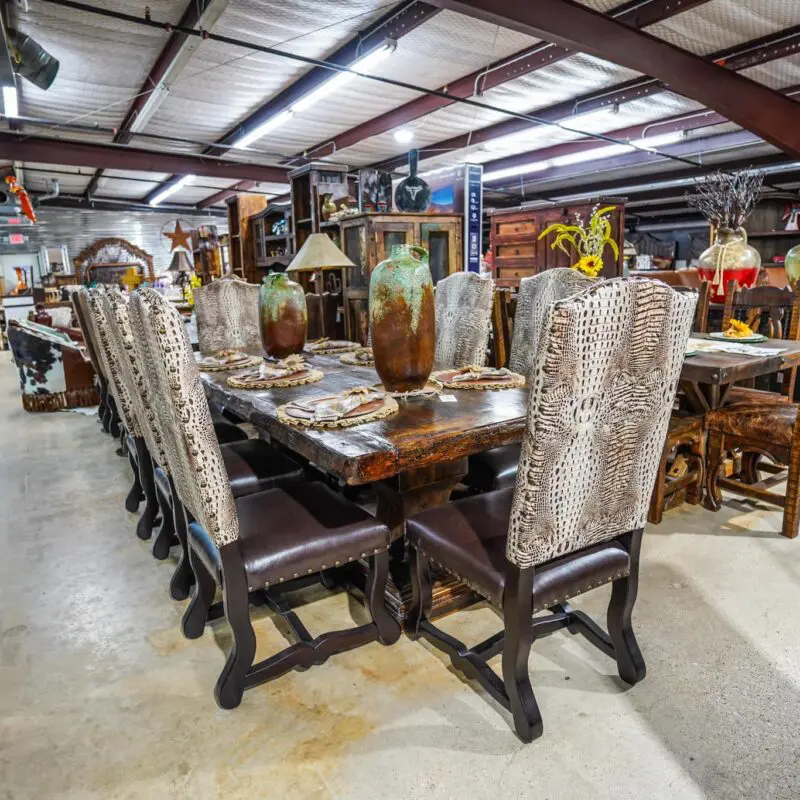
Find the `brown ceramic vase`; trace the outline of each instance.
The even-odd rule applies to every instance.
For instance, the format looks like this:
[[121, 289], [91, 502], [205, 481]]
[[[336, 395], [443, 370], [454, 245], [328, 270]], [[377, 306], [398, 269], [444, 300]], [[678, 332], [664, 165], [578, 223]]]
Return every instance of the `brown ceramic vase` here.
[[282, 273], [271, 273], [265, 277], [260, 290], [260, 305], [259, 312], [261, 337], [264, 349], [269, 356], [284, 358], [289, 355], [302, 352], [306, 341], [307, 321], [307, 312], [305, 294], [302, 287]]
[[429, 269], [426, 250], [420, 246], [394, 245], [389, 258], [382, 262], [372, 271], [369, 294], [370, 329], [376, 370], [387, 391], [404, 392], [421, 388], [425, 385], [433, 367], [435, 340], [435, 313], [432, 277]]

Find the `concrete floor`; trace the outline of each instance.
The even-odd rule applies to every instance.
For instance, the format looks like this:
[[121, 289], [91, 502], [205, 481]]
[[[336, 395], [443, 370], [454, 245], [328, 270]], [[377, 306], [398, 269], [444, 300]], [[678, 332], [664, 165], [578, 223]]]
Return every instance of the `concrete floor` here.
[[[247, 692], [240, 709], [226, 713], [215, 706], [212, 691], [228, 642], [225, 622], [215, 623], [200, 641], [184, 641], [178, 627], [183, 608], [166, 594], [171, 562], [157, 563], [134, 534], [135, 517], [122, 508], [130, 482], [129, 469], [93, 416], [65, 413], [34, 415], [23, 412], [8, 353], [0, 353], [0, 598], [0, 799], [81, 799], [254, 798], [316, 800], [504, 799], [669, 798], [799, 798], [800, 644], [796, 610], [800, 604], [800, 544], [779, 537], [780, 513], [730, 500], [718, 515], [684, 506], [646, 536], [635, 624], [649, 670], [646, 680], [629, 690], [615, 676], [614, 664], [579, 638], [560, 633], [537, 645], [529, 666], [545, 723], [544, 738], [524, 747], [511, 732], [508, 719], [475, 687], [459, 678], [436, 651], [403, 638], [391, 649], [374, 644]], [[474, 643], [499, 627], [490, 610], [481, 607], [448, 619], [447, 628]], [[312, 631], [349, 623], [345, 597], [337, 594], [301, 613]], [[256, 622], [261, 656], [283, 646], [283, 641], [267, 618]], [[597, 590], [584, 597], [579, 606], [602, 616], [608, 590]]]

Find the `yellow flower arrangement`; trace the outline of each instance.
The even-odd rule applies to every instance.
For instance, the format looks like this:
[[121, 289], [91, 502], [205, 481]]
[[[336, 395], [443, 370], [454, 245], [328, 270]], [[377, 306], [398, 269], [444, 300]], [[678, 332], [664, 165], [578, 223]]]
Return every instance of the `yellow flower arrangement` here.
[[[576, 224], [553, 223], [540, 233], [539, 240], [553, 233], [557, 233], [551, 249], [558, 248], [568, 255], [579, 257], [571, 267], [591, 278], [597, 277], [603, 268], [603, 256], [606, 246], [610, 247], [615, 257], [619, 258], [619, 247], [612, 237], [612, 228], [608, 214], [616, 208], [616, 205], [602, 208], [594, 207], [588, 227], [584, 226], [582, 217], [576, 215]], [[572, 253], [567, 249], [566, 244], [571, 245]]]
[[184, 286], [183, 293], [184, 291], [184, 299], [190, 306], [194, 306], [194, 295], [193, 290], [198, 287], [202, 286], [202, 280], [194, 273], [192, 273], [188, 285]]

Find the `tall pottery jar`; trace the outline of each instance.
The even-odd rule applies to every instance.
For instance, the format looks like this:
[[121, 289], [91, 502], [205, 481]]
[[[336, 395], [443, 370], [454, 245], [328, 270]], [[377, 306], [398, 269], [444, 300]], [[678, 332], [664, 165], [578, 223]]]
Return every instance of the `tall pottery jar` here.
[[710, 281], [712, 285], [712, 302], [723, 303], [728, 282], [734, 280], [742, 287], [751, 287], [756, 284], [761, 264], [761, 257], [757, 250], [748, 244], [746, 231], [742, 228], [735, 230], [728, 228], [721, 228], [717, 231], [715, 242], [700, 255], [698, 272], [701, 279]]
[[372, 271], [369, 293], [370, 329], [376, 370], [385, 388], [389, 391], [403, 392], [423, 388], [433, 368], [435, 340], [435, 311], [432, 279], [428, 263], [428, 254], [424, 248], [411, 245], [393, 245], [389, 258], [382, 262]]
[[260, 290], [259, 315], [262, 344], [267, 354], [279, 358], [284, 358], [289, 355], [302, 352], [306, 341], [307, 321], [307, 310], [304, 290], [301, 285], [291, 280], [286, 274], [270, 272], [264, 279]]

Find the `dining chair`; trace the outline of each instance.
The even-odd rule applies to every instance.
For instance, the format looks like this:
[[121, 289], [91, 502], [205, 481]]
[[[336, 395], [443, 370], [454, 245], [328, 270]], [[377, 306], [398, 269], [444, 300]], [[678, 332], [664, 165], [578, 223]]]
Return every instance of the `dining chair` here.
[[[164, 425], [163, 421], [170, 407], [158, 399], [164, 397], [151, 380], [155, 372], [155, 355], [149, 350], [142, 322], [138, 293], [134, 293], [129, 303], [124, 302], [121, 295], [116, 295], [116, 317], [129, 361], [131, 378], [136, 382], [137, 392], [143, 403], [142, 414], [149, 424], [152, 442], [151, 453], [155, 454], [153, 479], [162, 515], [170, 521], [162, 525], [153, 547], [154, 557], [164, 560], [177, 539], [182, 553], [170, 582], [170, 594], [177, 600], [186, 598], [192, 581], [186, 541], [187, 514], [178, 500], [170, 470], [176, 462], [176, 448], [180, 445], [172, 438], [172, 429]], [[261, 439], [228, 440], [218, 432], [231, 424], [216, 422], [210, 411], [216, 441], [220, 444], [225, 469], [234, 497], [240, 497], [273, 487], [303, 480], [303, 469], [298, 463]]]
[[[618, 279], [600, 282], [581, 293], [552, 304], [546, 316], [531, 391], [516, 487], [481, 494], [424, 511], [408, 519], [406, 534], [410, 546], [413, 589], [410, 636], [422, 636], [449, 655], [453, 666], [477, 681], [504, 708], [511, 711], [518, 736], [527, 743], [542, 734], [542, 720], [530, 681], [528, 662], [533, 641], [563, 628], [582, 635], [616, 661], [621, 680], [633, 685], [645, 676], [645, 664], [632, 628], [632, 613], [637, 594], [641, 539], [657, 465], [660, 458], [693, 319], [697, 297], [680, 295], [664, 284], [643, 280]], [[431, 561], [466, 583], [503, 614], [504, 630], [471, 648], [432, 624]], [[570, 607], [569, 599], [610, 582], [612, 586], [606, 632], [585, 614]], [[486, 663], [502, 651], [502, 680]]]
[[261, 350], [262, 346], [261, 342], [259, 320], [259, 286], [247, 283], [235, 276], [229, 276], [213, 282], [205, 286], [194, 289], [195, 312], [196, 316], [199, 347], [202, 354], [211, 354], [223, 350]]
[[490, 278], [483, 278], [472, 272], [458, 272], [439, 281], [435, 291], [435, 345], [434, 364], [437, 369], [452, 368], [474, 365], [483, 366], [486, 360], [491, 324], [494, 283]]
[[[217, 585], [223, 592], [223, 611], [233, 634], [233, 646], [215, 688], [215, 698], [222, 708], [232, 708], [240, 704], [244, 690], [295, 670], [323, 663], [332, 655], [376, 640], [388, 645], [399, 638], [399, 627], [385, 608], [385, 591], [388, 574], [389, 528], [320, 482], [299, 483], [234, 499], [215, 436], [197, 367], [180, 316], [159, 294], [151, 290], [139, 291], [139, 308], [149, 348], [156, 355], [153, 375], [168, 407], [163, 419], [173, 432], [179, 468], [173, 470], [178, 497], [194, 519], [188, 526], [190, 560], [195, 577], [193, 596], [183, 620], [183, 632], [189, 639], [201, 636], [208, 620], [220, 614], [212, 605]], [[312, 637], [280, 595], [308, 577], [361, 558], [369, 564], [365, 600], [373, 621], [358, 627]], [[251, 597], [270, 606], [288, 625], [297, 641], [278, 653], [254, 664], [256, 641], [249, 615]]]
[[114, 404], [113, 398], [110, 393], [104, 363], [102, 359], [95, 329], [91, 322], [91, 314], [88, 308], [86, 290], [82, 287], [72, 293], [71, 299], [78, 324], [81, 329], [85, 345], [100, 386], [100, 403], [98, 407], [98, 415], [104, 432], [111, 433], [116, 438], [119, 434], [119, 423]]
[[[800, 340], [800, 294], [791, 287], [758, 286], [750, 288], [740, 288], [735, 281], [730, 281], [727, 286], [725, 307], [723, 312], [722, 331], [729, 329], [731, 319], [738, 319], [747, 323], [754, 331], [774, 339]], [[760, 403], [792, 402], [795, 398], [797, 366], [768, 376], [760, 386], [734, 386], [727, 392], [726, 405], [743, 402]]]
[[155, 495], [146, 477], [144, 485], [141, 480], [142, 475], [152, 475], [152, 466], [128, 385], [123, 379], [117, 351], [113, 348], [109, 318], [102, 300], [105, 289], [77, 290], [84, 292], [91, 326], [98, 345], [98, 351], [103, 362], [110, 392], [114, 399], [116, 411], [121, 421], [120, 440], [124, 442], [134, 477], [134, 482], [126, 498], [125, 506], [128, 511], [137, 512], [141, 498], [145, 500], [146, 506], [137, 524], [137, 535], [142, 539], [151, 535], [152, 525], [156, 517], [158, 506]]
[[[532, 379], [544, 326], [551, 304], [579, 292], [593, 284], [592, 280], [573, 269], [565, 268], [554, 268], [521, 280], [516, 303], [513, 335], [508, 368], [525, 376], [529, 383]], [[468, 473], [463, 482], [473, 490], [486, 491], [514, 486], [522, 444], [515, 443], [470, 456]]]

